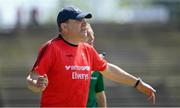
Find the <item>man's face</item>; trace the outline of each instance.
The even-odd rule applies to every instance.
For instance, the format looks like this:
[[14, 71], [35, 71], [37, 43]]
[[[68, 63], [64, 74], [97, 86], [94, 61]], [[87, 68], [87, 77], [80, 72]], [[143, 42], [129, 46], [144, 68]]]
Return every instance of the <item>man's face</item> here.
[[84, 37], [84, 42], [85, 42], [93, 46], [94, 39], [95, 37], [94, 38], [94, 33], [92, 29], [90, 24], [88, 23], [86, 24], [87, 32], [87, 36]]
[[66, 24], [67, 24], [67, 34], [71, 36], [73, 36], [77, 38], [82, 40], [83, 38], [87, 36], [87, 32], [86, 23], [85, 19], [76, 20], [70, 19], [69, 19]]

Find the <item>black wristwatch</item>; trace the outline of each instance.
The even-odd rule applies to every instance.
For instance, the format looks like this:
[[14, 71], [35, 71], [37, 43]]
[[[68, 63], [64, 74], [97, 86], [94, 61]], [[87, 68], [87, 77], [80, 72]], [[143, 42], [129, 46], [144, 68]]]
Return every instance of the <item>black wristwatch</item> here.
[[142, 80], [141, 78], [138, 78], [137, 82], [135, 83], [134, 87], [137, 88], [137, 87]]

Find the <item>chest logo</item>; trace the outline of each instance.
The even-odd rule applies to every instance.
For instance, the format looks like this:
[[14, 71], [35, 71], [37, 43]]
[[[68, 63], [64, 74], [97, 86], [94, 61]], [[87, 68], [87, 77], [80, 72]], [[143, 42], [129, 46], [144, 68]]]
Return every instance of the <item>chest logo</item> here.
[[77, 70], [75, 71], [80, 70], [85, 70], [89, 71], [90, 70], [90, 66], [83, 66], [71, 65], [66, 65], [65, 68], [67, 70]]

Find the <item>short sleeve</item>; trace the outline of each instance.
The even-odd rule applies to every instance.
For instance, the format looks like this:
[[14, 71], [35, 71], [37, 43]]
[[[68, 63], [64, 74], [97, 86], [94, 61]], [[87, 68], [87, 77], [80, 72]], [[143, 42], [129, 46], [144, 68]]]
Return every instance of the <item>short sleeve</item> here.
[[95, 92], [97, 93], [103, 91], [104, 91], [104, 84], [103, 77], [100, 72], [99, 75], [97, 79], [97, 82], [95, 88]]
[[91, 53], [92, 61], [92, 71], [104, 71], [107, 67], [107, 63], [104, 59], [100, 57], [96, 50], [92, 47]]
[[40, 50], [38, 54], [38, 56], [34, 65], [32, 71], [34, 71], [41, 75], [46, 74], [49, 70], [52, 65], [53, 61], [52, 63], [53, 59], [53, 54], [52, 56], [53, 52], [53, 49], [51, 44], [49, 43], [48, 43], [44, 45]]

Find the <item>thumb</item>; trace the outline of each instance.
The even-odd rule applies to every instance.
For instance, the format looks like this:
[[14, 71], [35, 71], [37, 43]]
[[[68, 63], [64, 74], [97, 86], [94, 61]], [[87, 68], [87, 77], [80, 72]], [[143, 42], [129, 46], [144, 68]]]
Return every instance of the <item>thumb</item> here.
[[48, 78], [46, 73], [45, 75], [44, 73], [43, 77], [46, 78]]

